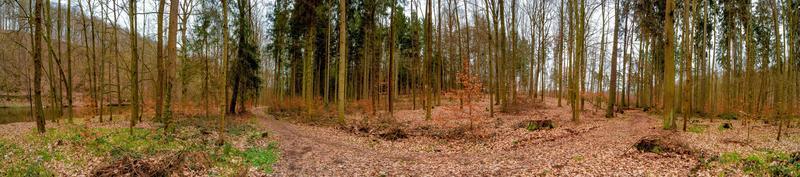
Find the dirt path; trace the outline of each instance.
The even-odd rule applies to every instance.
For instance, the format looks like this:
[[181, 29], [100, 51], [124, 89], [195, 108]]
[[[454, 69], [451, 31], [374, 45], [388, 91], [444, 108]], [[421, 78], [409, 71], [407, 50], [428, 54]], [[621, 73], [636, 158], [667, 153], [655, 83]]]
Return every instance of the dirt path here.
[[[687, 156], [675, 155], [664, 156], [650, 153], [640, 153], [631, 146], [643, 136], [666, 133], [658, 127], [660, 122], [658, 117], [636, 110], [631, 110], [612, 119], [603, 118], [600, 112], [585, 111], [581, 123], [572, 123], [569, 119], [569, 111], [567, 107], [555, 107], [552, 100], [547, 100], [548, 108], [528, 112], [517, 115], [498, 115], [498, 119], [507, 122], [493, 130], [497, 134], [489, 138], [471, 141], [461, 141], [434, 139], [426, 137], [413, 137], [397, 141], [388, 141], [373, 137], [356, 135], [337, 129], [292, 124], [275, 118], [270, 115], [258, 114], [261, 124], [275, 135], [282, 152], [280, 161], [275, 165], [275, 176], [377, 176], [381, 175], [440, 176], [530, 176], [535, 175], [554, 176], [574, 175], [589, 176], [687, 176], [695, 165], [695, 159]], [[532, 117], [553, 119], [559, 126], [555, 129], [531, 132], [521, 129], [507, 128], [513, 122]], [[414, 114], [419, 112], [407, 111]]]

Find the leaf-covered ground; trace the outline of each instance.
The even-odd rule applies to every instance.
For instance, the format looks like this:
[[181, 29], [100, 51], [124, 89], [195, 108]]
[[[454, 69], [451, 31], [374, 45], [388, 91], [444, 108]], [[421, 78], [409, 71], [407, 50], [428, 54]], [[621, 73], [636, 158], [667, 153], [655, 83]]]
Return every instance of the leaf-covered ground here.
[[[466, 113], [456, 104], [436, 107], [433, 112], [433, 120], [425, 121], [423, 110], [404, 110], [396, 111], [393, 119], [384, 116], [370, 116], [354, 115], [348, 116], [347, 125], [322, 125], [262, 109], [256, 111], [265, 127], [275, 133], [281, 152], [281, 158], [275, 166], [275, 176], [312, 176], [321, 174], [335, 176], [379, 176], [383, 175], [434, 176], [531, 176], [535, 175], [556, 176], [682, 176], [693, 175], [706, 176], [729, 175], [780, 175], [797, 176], [800, 165], [796, 152], [800, 151], [800, 139], [797, 128], [790, 129], [786, 138], [779, 142], [775, 141], [775, 127], [761, 122], [752, 124], [748, 140], [746, 130], [740, 121], [697, 118], [692, 123], [687, 132], [662, 131], [660, 117], [637, 110], [629, 110], [610, 119], [604, 118], [603, 113], [587, 103], [579, 123], [571, 122], [568, 106], [558, 107], [555, 99], [549, 98], [543, 103], [527, 103], [496, 114], [494, 119], [485, 114], [486, 102], [479, 103], [473, 114]], [[633, 146], [641, 139], [648, 136], [669, 137], [678, 143], [686, 146], [686, 153], [680, 153], [658, 150], [654, 152], [641, 152]], [[551, 120], [556, 125], [552, 129], [530, 126], [527, 120]], [[737, 160], [722, 160], [731, 153], [737, 153]], [[733, 129], [718, 128], [724, 123], [732, 123]]]
[[[0, 176], [48, 175], [63, 176], [90, 176], [120, 171], [147, 172], [169, 171], [172, 176], [454, 176], [717, 176], [800, 176], [800, 134], [795, 122], [781, 142], [775, 141], [776, 126], [764, 121], [751, 121], [746, 127], [741, 120], [694, 118], [685, 132], [661, 130], [660, 116], [638, 110], [628, 110], [614, 118], [603, 118], [603, 112], [587, 103], [579, 122], [573, 122], [567, 105], [558, 108], [555, 98], [548, 98], [543, 102], [524, 102], [497, 111], [494, 117], [488, 116], [486, 101], [460, 106], [457, 100], [443, 99], [443, 106], [435, 107], [431, 120], [425, 120], [425, 111], [408, 109], [408, 102], [402, 102], [392, 118], [379, 110], [377, 115], [371, 115], [369, 109], [352, 108], [344, 124], [335, 123], [335, 114], [318, 110], [310, 115], [290, 111], [268, 107], [252, 109], [253, 114], [237, 118], [228, 123], [226, 145], [217, 145], [216, 120], [191, 117], [184, 117], [174, 125], [171, 136], [165, 136], [159, 124], [146, 122], [136, 127], [132, 136], [125, 120], [107, 123], [49, 124], [48, 134], [36, 135], [33, 123], [16, 123], [0, 125], [0, 170]], [[649, 146], [644, 153], [634, 146], [642, 140], [655, 137], [669, 143]], [[733, 128], [722, 128], [727, 123]]]

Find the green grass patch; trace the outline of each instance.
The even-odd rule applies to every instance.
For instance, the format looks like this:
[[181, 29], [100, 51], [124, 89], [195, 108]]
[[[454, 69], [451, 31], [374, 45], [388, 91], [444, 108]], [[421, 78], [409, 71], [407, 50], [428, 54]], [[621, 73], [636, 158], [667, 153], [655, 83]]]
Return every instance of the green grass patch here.
[[724, 164], [726, 164], [739, 163], [741, 160], [741, 156], [739, 153], [735, 152], [725, 152], [720, 155], [719, 161]]
[[52, 152], [39, 149], [35, 149], [32, 151], [26, 151], [17, 145], [4, 140], [0, 140], [0, 176], [54, 176], [54, 174], [45, 168], [43, 164], [44, 162], [49, 161], [59, 156]]
[[742, 158], [742, 156], [735, 152], [722, 153], [718, 161], [723, 164], [729, 164], [737, 168], [740, 168], [747, 176], [800, 176], [800, 153], [789, 154], [782, 152], [770, 150], [761, 150]]
[[258, 147], [251, 147], [244, 150], [243, 151], [236, 148], [229, 144], [224, 144], [218, 151], [212, 152], [211, 157], [214, 160], [215, 166], [225, 167], [223, 169], [237, 169], [246, 165], [254, 167], [266, 173], [273, 173], [272, 165], [278, 161], [279, 157], [278, 151], [276, 143], [272, 142], [266, 148]]
[[267, 173], [272, 173], [272, 165], [277, 162], [278, 158], [277, 148], [273, 143], [269, 143], [271, 144], [266, 148], [249, 148], [241, 154], [246, 161], [251, 165]]

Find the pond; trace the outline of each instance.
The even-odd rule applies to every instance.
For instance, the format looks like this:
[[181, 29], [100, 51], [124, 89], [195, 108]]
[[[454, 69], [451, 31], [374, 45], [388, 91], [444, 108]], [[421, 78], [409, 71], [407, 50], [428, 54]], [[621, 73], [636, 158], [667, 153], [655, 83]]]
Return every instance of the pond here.
[[[31, 108], [26, 106], [20, 106], [4, 107], [0, 106], [0, 124], [5, 124], [19, 122], [33, 122], [35, 121], [31, 113]], [[107, 115], [111, 109], [115, 115], [128, 110], [128, 106], [112, 106], [108, 107], [104, 107], [104, 114]], [[89, 108], [75, 108], [74, 117], [82, 117], [87, 116], [95, 112]], [[51, 120], [53, 116], [57, 115], [57, 109], [51, 108], [44, 108], [46, 120]], [[64, 108], [63, 111], [64, 115], [65, 116], [59, 119], [66, 119], [67, 109], [68, 108]]]

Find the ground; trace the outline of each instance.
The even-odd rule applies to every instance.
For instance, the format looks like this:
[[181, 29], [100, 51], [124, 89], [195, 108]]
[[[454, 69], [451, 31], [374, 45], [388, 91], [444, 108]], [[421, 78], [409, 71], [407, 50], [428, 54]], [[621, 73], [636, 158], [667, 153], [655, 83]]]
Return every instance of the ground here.
[[[788, 129], [782, 141], [775, 141], [775, 126], [759, 121], [745, 125], [743, 121], [699, 118], [693, 119], [687, 132], [662, 130], [660, 116], [635, 109], [629, 109], [613, 118], [605, 118], [602, 111], [587, 103], [579, 122], [573, 122], [567, 104], [559, 108], [555, 98], [548, 98], [543, 102], [521, 101], [504, 111], [498, 111], [493, 118], [486, 113], [487, 101], [459, 106], [457, 100], [443, 99], [443, 105], [433, 109], [433, 120], [425, 120], [423, 110], [398, 109], [392, 116], [379, 112], [375, 115], [355, 109], [348, 115], [344, 124], [335, 123], [335, 116], [329, 112], [308, 115], [262, 106], [251, 109], [251, 114], [234, 118], [231, 124], [248, 126], [233, 126], [228, 128], [226, 145], [219, 146], [214, 143], [217, 136], [212, 121], [198, 121], [201, 123], [177, 123], [175, 139], [161, 140], [157, 134], [162, 133], [158, 125], [147, 123], [140, 125], [136, 130], [142, 131], [142, 143], [114, 144], [114, 137], [127, 133], [126, 121], [106, 123], [91, 123], [89, 131], [102, 136], [70, 135], [71, 126], [49, 130], [67, 135], [34, 135], [34, 123], [16, 123], [0, 125], [0, 150], [15, 145], [32, 148], [6, 152], [1, 158], [28, 157], [27, 166], [16, 167], [0, 164], [0, 174], [9, 174], [9, 169], [23, 170], [39, 169], [60, 176], [90, 175], [129, 156], [149, 162], [183, 156], [193, 159], [174, 170], [189, 176], [223, 175], [270, 176], [533, 176], [696, 176], [740, 175], [793, 176], [800, 175], [800, 133], [796, 127]], [[687, 151], [676, 151], [665, 146], [656, 148], [649, 152], [642, 152], [633, 146], [647, 137], [665, 137]], [[97, 146], [99, 137], [109, 137], [110, 150]], [[554, 128], [531, 122], [550, 120]], [[733, 129], [720, 128], [725, 123], [731, 124]], [[195, 163], [199, 159], [211, 159], [206, 163]], [[119, 154], [119, 147], [127, 152]], [[398, 107], [411, 107], [405, 103]], [[88, 157], [78, 156], [90, 152]], [[77, 140], [69, 137], [84, 137]], [[360, 107], [355, 103], [349, 107]]]
[[[525, 176], [539, 175], [572, 176], [578, 175], [599, 176], [683, 176], [691, 175], [714, 176], [721, 174], [747, 174], [734, 165], [706, 161], [721, 154], [732, 152], [745, 156], [767, 150], [783, 152], [799, 152], [800, 140], [796, 129], [789, 133], [789, 137], [780, 142], [774, 140], [774, 127], [761, 123], [752, 128], [749, 142], [746, 131], [738, 120], [697, 120], [691, 128], [692, 132], [673, 132], [660, 129], [660, 117], [637, 110], [629, 110], [610, 119], [604, 118], [602, 112], [589, 109], [583, 112], [579, 123], [570, 122], [570, 113], [567, 106], [557, 107], [555, 98], [548, 98], [543, 105], [527, 105], [536, 108], [525, 108], [515, 113], [498, 113], [495, 118], [486, 118], [477, 123], [476, 132], [450, 133], [461, 137], [448, 137], [445, 129], [456, 129], [470, 125], [462, 119], [452, 118], [452, 112], [458, 109], [457, 105], [435, 108], [432, 121], [425, 121], [421, 110], [399, 110], [394, 115], [398, 125], [408, 133], [407, 138], [396, 140], [386, 140], [381, 133], [355, 133], [347, 128], [332, 126], [310, 126], [305, 124], [289, 123], [291, 118], [277, 118], [261, 110], [255, 111], [259, 117], [264, 117], [260, 123], [277, 136], [282, 157], [275, 166], [275, 175], [280, 176], [324, 174], [334, 176], [349, 176], [355, 174], [361, 176], [398, 175], [421, 176]], [[664, 153], [640, 153], [634, 146], [643, 136], [675, 136], [696, 152], [691, 154]], [[517, 123], [524, 120], [537, 120], [548, 119], [555, 121], [556, 127], [548, 130], [530, 131], [525, 128], [518, 128]], [[733, 123], [734, 129], [718, 129], [722, 123]], [[350, 120], [357, 121], [364, 116], [348, 116]], [[436, 134], [437, 128], [445, 132]], [[479, 107], [487, 105], [484, 101]]]

